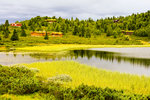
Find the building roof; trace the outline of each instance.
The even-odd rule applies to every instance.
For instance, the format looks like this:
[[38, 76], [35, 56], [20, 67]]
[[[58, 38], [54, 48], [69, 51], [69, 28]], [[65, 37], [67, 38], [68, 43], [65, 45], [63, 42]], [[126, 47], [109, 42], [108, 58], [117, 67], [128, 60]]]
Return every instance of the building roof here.
[[64, 33], [60, 32], [53, 32], [50, 34], [55, 35], [62, 35]]
[[[34, 33], [46, 33], [46, 31], [33, 31], [35, 32], [31, 32]], [[49, 33], [48, 31], [47, 33]]]

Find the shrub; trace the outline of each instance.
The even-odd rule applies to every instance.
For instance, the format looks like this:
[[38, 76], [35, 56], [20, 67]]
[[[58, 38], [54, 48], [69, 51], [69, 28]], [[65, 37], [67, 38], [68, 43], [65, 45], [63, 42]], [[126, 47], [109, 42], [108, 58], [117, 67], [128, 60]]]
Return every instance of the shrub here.
[[71, 82], [72, 80], [72, 79], [69, 75], [63, 74], [62, 75], [58, 75], [50, 78], [48, 78], [48, 81], [61, 82]]
[[29, 69], [23, 66], [14, 66], [10, 67], [5, 66], [1, 67], [0, 68], [0, 94], [8, 93], [17, 94], [27, 94], [32, 93], [36, 91], [38, 91], [38, 90], [40, 86], [40, 84], [38, 80], [34, 77], [35, 75], [35, 73]]

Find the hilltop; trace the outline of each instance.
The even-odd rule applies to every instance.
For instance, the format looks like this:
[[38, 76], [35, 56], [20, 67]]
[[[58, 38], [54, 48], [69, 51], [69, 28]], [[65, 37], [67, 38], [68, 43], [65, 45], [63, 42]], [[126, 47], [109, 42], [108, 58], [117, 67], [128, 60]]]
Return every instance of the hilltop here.
[[[78, 18], [74, 19], [73, 18], [69, 19], [58, 18], [54, 17], [56, 16], [50, 17], [47, 16], [43, 17], [38, 16], [30, 19], [31, 20], [27, 20], [10, 24], [8, 20], [6, 20], [5, 24], [1, 25], [0, 26], [0, 45], [3, 46], [9, 47], [14, 46], [19, 46], [36, 45], [41, 43], [48, 44], [89, 44], [110, 45], [132, 45], [149, 44], [150, 32], [149, 27], [150, 29], [150, 11], [146, 11], [148, 12], [138, 14], [134, 14], [124, 17], [123, 16], [117, 17], [110, 17], [103, 19], [97, 19], [96, 21], [90, 18], [86, 20], [79, 20]], [[34, 36], [32, 36], [32, 32], [34, 32]], [[46, 36], [46, 32], [47, 34], [48, 32], [47, 37]], [[12, 39], [12, 36], [16, 36], [14, 37]], [[39, 34], [43, 34], [44, 35], [39, 35]], [[16, 35], [11, 35], [14, 34]], [[61, 36], [59, 35], [62, 34]]]

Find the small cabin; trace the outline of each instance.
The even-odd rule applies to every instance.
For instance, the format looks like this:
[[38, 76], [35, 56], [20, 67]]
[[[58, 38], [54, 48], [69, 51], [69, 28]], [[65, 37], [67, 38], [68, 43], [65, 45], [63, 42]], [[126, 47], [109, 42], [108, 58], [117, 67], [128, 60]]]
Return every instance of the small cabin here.
[[23, 25], [20, 23], [11, 23], [11, 26], [20, 27]]
[[114, 23], [118, 23], [120, 21], [118, 20], [114, 20]]
[[124, 33], [126, 35], [131, 35], [135, 32], [133, 31], [127, 31], [123, 30], [122, 33]]
[[62, 37], [63, 35], [63, 33], [61, 32], [52, 32], [51, 35], [53, 37]]
[[56, 22], [56, 19], [48, 19], [44, 21], [51, 23]]
[[[31, 36], [45, 36], [46, 35], [46, 31], [33, 31], [35, 32], [31, 32]], [[51, 33], [47, 32], [48, 36], [49, 36], [49, 34]]]

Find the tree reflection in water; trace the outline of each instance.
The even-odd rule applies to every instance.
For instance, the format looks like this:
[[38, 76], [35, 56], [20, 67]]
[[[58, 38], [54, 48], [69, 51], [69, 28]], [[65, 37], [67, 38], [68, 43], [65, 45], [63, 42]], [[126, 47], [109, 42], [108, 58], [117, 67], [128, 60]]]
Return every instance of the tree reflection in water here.
[[58, 54], [56, 53], [48, 54], [50, 53], [38, 53], [30, 54], [31, 57], [38, 59], [42, 59], [49, 60], [47, 59], [56, 60], [56, 59], [60, 60], [64, 58], [65, 59], [69, 59], [69, 60], [81, 58], [88, 58], [89, 61], [92, 57], [94, 57], [100, 60], [104, 60], [113, 62], [114, 60], [118, 62], [119, 64], [122, 61], [131, 63], [131, 64], [135, 65], [135, 64], [147, 67], [150, 67], [150, 59], [148, 58], [140, 58], [132, 57], [122, 56], [121, 53], [116, 53], [112, 52], [102, 51], [86, 50], [74, 50], [67, 52]]

